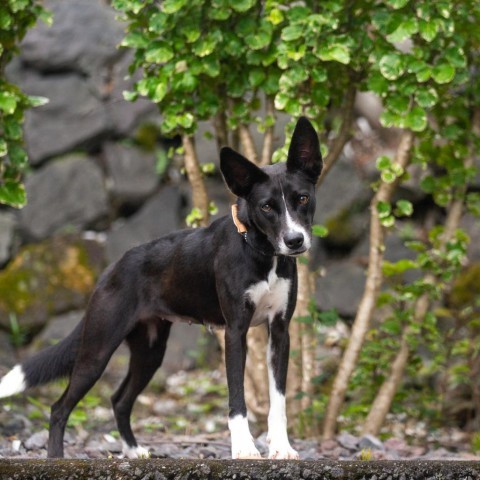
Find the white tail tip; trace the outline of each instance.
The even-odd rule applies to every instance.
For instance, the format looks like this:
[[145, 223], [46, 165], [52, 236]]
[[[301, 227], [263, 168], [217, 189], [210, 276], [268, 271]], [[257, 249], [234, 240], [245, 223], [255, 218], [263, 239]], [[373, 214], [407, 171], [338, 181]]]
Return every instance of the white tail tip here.
[[13, 369], [4, 376], [0, 381], [0, 398], [8, 397], [21, 392], [25, 390], [26, 386], [25, 375], [22, 369], [21, 365], [16, 365]]

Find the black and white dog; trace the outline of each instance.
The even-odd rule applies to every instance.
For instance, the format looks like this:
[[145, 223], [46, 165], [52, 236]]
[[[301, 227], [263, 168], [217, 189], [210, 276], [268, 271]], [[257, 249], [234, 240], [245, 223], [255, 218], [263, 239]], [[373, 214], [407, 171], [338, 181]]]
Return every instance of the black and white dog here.
[[108, 267], [99, 280], [89, 302], [84, 318], [68, 337], [13, 368], [0, 382], [0, 399], [64, 376], [70, 377], [69, 384], [61, 398], [51, 408], [48, 457], [62, 457], [64, 431], [70, 413], [100, 377], [115, 350], [125, 339], [131, 352], [128, 374], [112, 398], [113, 409], [126, 456], [134, 458], [148, 455], [148, 451], [138, 445], [131, 429], [130, 416], [134, 402], [161, 365], [172, 322], [185, 321], [225, 328], [225, 351], [229, 401], [229, 424], [233, 458], [261, 458], [249, 430], [244, 393], [244, 373], [246, 357], [246, 336], [248, 327], [266, 323], [269, 334], [267, 363], [269, 376], [270, 408], [268, 420], [269, 458], [298, 459], [287, 437], [285, 395], [289, 348], [289, 322], [295, 307], [297, 291], [296, 258], [311, 246], [311, 228], [315, 207], [315, 185], [323, 167], [317, 134], [307, 118], [300, 118], [293, 134], [286, 163], [259, 168], [228, 147], [221, 149], [221, 171], [229, 188], [238, 198], [233, 214], [214, 221], [209, 227], [175, 232], [130, 250], [116, 263]]

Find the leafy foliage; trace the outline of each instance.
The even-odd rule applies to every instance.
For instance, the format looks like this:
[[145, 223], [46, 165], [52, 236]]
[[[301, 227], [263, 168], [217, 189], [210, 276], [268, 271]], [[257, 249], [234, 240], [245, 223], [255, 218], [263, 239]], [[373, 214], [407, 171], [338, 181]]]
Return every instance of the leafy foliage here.
[[34, 25], [39, 17], [48, 22], [50, 18], [38, 0], [7, 0], [0, 5], [0, 203], [21, 207], [26, 203], [26, 195], [21, 179], [28, 163], [27, 154], [23, 145], [23, 128], [24, 112], [29, 108], [44, 104], [47, 99], [25, 95], [17, 86], [7, 82], [4, 76], [4, 68], [14, 55], [16, 46], [26, 33], [28, 29]]
[[[228, 2], [224, 0], [167, 0], [159, 4], [150, 0], [112, 0], [127, 22], [127, 34], [122, 45], [136, 50], [132, 71], [142, 68], [143, 76], [125, 97], [134, 101], [139, 95], [149, 97], [161, 109], [163, 134], [194, 133], [199, 121], [223, 117], [229, 130], [235, 132], [242, 126], [255, 124], [261, 133], [276, 123], [274, 115], [260, 109], [268, 101], [273, 101], [275, 109], [295, 117], [306, 114], [327, 138], [335, 137], [341, 129], [346, 93], [352, 89], [375, 92], [382, 100], [385, 109], [381, 116], [382, 126], [408, 129], [416, 133], [411, 162], [422, 169], [421, 188], [443, 212], [459, 197], [472, 213], [480, 213], [480, 196], [466, 187], [477, 172], [467, 161], [480, 146], [474, 111], [478, 108], [480, 89], [478, 73], [480, 4], [473, 0], [459, 1], [363, 0], [355, 2], [340, 0], [294, 2], [279, 0]], [[426, 346], [436, 360], [445, 346], [437, 315], [433, 309], [419, 322], [415, 319], [415, 302], [424, 294], [434, 302], [443, 297], [459, 274], [466, 259], [467, 235], [459, 229], [441, 249], [443, 231], [440, 220], [424, 237], [410, 239], [412, 258], [384, 264], [384, 275], [389, 279], [378, 304], [389, 312], [370, 334], [350, 387], [369, 392], [350, 407], [364, 414], [375, 390], [388, 373], [392, 359], [399, 347], [399, 337], [408, 327], [411, 352]], [[398, 229], [398, 218], [407, 219], [416, 214], [414, 202], [405, 198], [396, 198], [394, 202], [379, 202], [376, 208], [384, 228]], [[408, 173], [386, 155], [377, 160], [380, 181], [389, 184], [410, 179]], [[418, 370], [423, 361], [414, 354], [409, 363], [410, 370]], [[288, 145], [274, 153], [273, 161], [285, 160]], [[431, 363], [430, 370], [440, 371], [442, 364], [438, 361]], [[327, 233], [324, 227], [317, 226], [314, 232], [321, 237]], [[291, 136], [291, 122], [286, 128], [286, 139]], [[436, 282], [427, 281], [432, 275]]]

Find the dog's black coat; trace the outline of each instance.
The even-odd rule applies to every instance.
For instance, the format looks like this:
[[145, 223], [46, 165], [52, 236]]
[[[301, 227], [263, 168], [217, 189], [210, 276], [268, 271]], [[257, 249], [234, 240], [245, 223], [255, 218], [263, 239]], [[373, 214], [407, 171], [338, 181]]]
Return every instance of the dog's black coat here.
[[83, 321], [63, 342], [47, 349], [22, 364], [27, 387], [46, 382], [63, 375], [70, 375], [70, 382], [64, 394], [52, 407], [48, 451], [50, 457], [63, 456], [63, 440], [65, 425], [72, 410], [99, 378], [113, 353], [124, 339], [131, 349], [129, 372], [112, 399], [116, 419], [122, 439], [131, 447], [137, 446], [130, 424], [130, 415], [135, 399], [145, 387], [162, 362], [172, 321], [187, 321], [225, 328], [225, 344], [230, 416], [246, 415], [243, 382], [246, 354], [246, 336], [256, 305], [246, 293], [251, 286], [265, 281], [275, 263], [277, 277], [290, 280], [285, 309], [267, 322], [272, 346], [272, 366], [277, 389], [284, 394], [289, 350], [288, 324], [295, 306], [297, 289], [296, 264], [295, 256], [306, 250], [310, 240], [291, 228], [292, 223], [310, 234], [315, 206], [314, 188], [322, 167], [317, 135], [310, 123], [302, 117], [297, 124], [292, 140], [287, 163], [260, 169], [229, 148], [221, 149], [221, 170], [229, 187], [238, 197], [238, 218], [247, 228], [246, 240], [238, 231], [229, 215], [216, 220], [207, 228], [179, 231], [132, 249], [103, 273], [92, 295]]

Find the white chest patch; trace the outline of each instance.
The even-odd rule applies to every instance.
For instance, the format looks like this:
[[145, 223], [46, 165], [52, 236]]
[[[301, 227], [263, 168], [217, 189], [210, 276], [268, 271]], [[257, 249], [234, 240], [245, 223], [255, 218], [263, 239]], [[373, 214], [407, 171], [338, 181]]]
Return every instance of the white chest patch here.
[[272, 269], [269, 273], [267, 280], [261, 281], [250, 286], [250, 288], [245, 292], [250, 301], [254, 304], [255, 309], [250, 326], [256, 326], [267, 321], [271, 322], [277, 314], [284, 314], [287, 307], [290, 288], [290, 280], [285, 278], [279, 278], [276, 273], [277, 263], [277, 259], [274, 258]]

